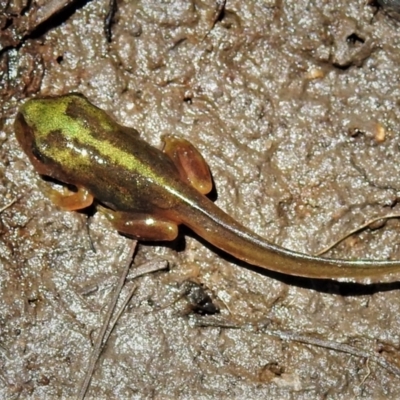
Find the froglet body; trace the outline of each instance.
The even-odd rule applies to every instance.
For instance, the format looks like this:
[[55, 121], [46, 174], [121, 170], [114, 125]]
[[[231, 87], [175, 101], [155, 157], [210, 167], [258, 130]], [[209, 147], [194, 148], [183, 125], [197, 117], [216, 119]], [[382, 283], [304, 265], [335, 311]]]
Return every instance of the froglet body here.
[[71, 93], [63, 96], [29, 100], [20, 108], [15, 121], [16, 136], [21, 146], [39, 173], [76, 187], [77, 191], [67, 196], [54, 195], [53, 200], [64, 209], [75, 210], [89, 206], [95, 199], [117, 230], [143, 240], [172, 240], [178, 235], [178, 225], [184, 224], [210, 243], [237, 258], [253, 265], [285, 274], [306, 277], [342, 280], [363, 278], [375, 280], [388, 274], [400, 271], [400, 261], [353, 261], [329, 259], [297, 253], [272, 244], [244, 227], [220, 209], [205, 196], [212, 188], [212, 182], [208, 166], [198, 151], [188, 141], [172, 136], [164, 137], [164, 150], [158, 150], [142, 140], [135, 129], [121, 126], [103, 111], [90, 103], [83, 95]]

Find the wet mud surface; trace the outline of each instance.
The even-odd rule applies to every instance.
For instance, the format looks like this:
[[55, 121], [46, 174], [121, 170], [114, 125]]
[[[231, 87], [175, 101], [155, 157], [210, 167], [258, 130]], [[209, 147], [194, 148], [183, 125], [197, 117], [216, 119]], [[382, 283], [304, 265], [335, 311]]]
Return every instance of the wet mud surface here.
[[[0, 213], [0, 398], [71, 398], [77, 395], [113, 289], [126, 261], [130, 240], [116, 233], [103, 215], [60, 211], [45, 195], [49, 184], [38, 176], [18, 146], [12, 128], [17, 109], [28, 97], [80, 92], [122, 124], [134, 127], [152, 144], [159, 147], [161, 135], [173, 133], [189, 140], [203, 153], [213, 174], [216, 204], [242, 223], [270, 241], [296, 251], [313, 254], [348, 231], [374, 217], [400, 211], [400, 112], [400, 37], [395, 2], [265, 1], [135, 1], [119, 3], [110, 25], [110, 41], [104, 31], [108, 1], [72, 3], [65, 9], [57, 3], [10, 4], [3, 9], [1, 40], [0, 208], [17, 199]], [[169, 260], [169, 271], [160, 271], [134, 280], [137, 288], [108, 341], [93, 378], [86, 398], [173, 399], [223, 399], [396, 398], [400, 397], [399, 351], [400, 277], [387, 277], [378, 285], [311, 280], [285, 276], [243, 265], [182, 228], [180, 238], [172, 243], [139, 244], [134, 265], [161, 259]], [[338, 245], [328, 256], [349, 259], [400, 259], [400, 222], [395, 218], [373, 230], [368, 229]], [[395, 369], [388, 369], [368, 357], [338, 351], [343, 343], [383, 358]], [[297, 340], [294, 334], [339, 344], [336, 350]], [[129, 281], [122, 294], [123, 298], [133, 283]]]

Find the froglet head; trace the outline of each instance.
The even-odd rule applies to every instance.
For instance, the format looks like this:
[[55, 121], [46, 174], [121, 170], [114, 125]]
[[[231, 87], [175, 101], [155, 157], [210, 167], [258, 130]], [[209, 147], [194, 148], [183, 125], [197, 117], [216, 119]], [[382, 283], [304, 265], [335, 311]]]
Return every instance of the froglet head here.
[[62, 181], [66, 176], [79, 172], [89, 167], [94, 156], [90, 149], [91, 130], [98, 129], [111, 132], [115, 127], [114, 121], [103, 111], [92, 105], [83, 95], [73, 93], [64, 96], [34, 99], [30, 99], [20, 108], [15, 121], [15, 133], [18, 141], [37, 171], [41, 174], [51, 176]]

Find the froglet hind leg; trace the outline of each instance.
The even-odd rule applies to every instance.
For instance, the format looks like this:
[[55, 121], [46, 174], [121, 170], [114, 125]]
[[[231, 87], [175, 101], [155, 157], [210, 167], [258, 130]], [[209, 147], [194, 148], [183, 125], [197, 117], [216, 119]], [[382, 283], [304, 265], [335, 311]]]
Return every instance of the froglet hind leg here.
[[173, 162], [178, 169], [181, 177], [202, 194], [206, 194], [210, 192], [213, 186], [210, 171], [208, 166], [202, 155], [200, 153], [191, 143], [184, 139], [171, 135], [163, 136], [164, 146], [163, 151]]
[[87, 189], [80, 187], [78, 187], [76, 192], [71, 191], [64, 187], [63, 189], [63, 193], [53, 189], [48, 189], [48, 195], [52, 202], [61, 208], [65, 210], [71, 211], [83, 209], [88, 207], [92, 204], [94, 199]]
[[98, 210], [101, 211], [119, 232], [126, 234], [139, 240], [150, 241], [170, 241], [175, 239], [178, 234], [178, 225], [168, 220], [150, 214], [142, 213], [136, 213], [118, 212], [98, 206]]

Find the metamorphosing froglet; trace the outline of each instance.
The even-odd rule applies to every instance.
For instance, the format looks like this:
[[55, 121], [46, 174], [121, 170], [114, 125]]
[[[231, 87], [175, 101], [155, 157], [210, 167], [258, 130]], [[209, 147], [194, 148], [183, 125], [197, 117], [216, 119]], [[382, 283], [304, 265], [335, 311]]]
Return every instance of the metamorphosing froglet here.
[[172, 136], [164, 137], [164, 151], [156, 149], [141, 139], [135, 129], [121, 126], [103, 111], [90, 103], [83, 95], [73, 93], [58, 97], [28, 100], [19, 110], [15, 123], [16, 138], [38, 172], [68, 184], [76, 186], [77, 191], [67, 196], [54, 195], [53, 200], [61, 207], [68, 210], [77, 210], [87, 207], [96, 199], [101, 208], [117, 230], [141, 240], [172, 240], [178, 235], [178, 225], [184, 224], [210, 243], [237, 258], [250, 264], [281, 273], [303, 277], [336, 279], [379, 278], [394, 272], [400, 272], [400, 261], [354, 261], [327, 259], [294, 252], [272, 244], [244, 227], [220, 209], [205, 196], [212, 188], [212, 182], [208, 166], [198, 151], [186, 140]]

